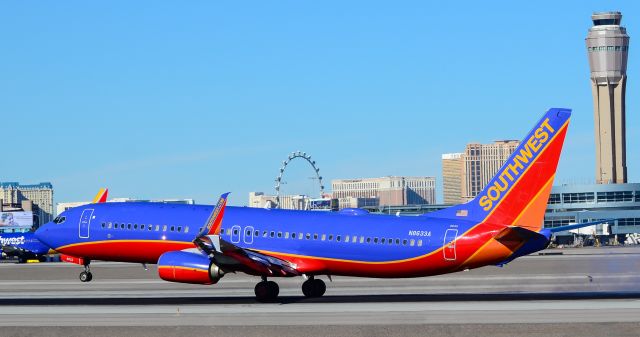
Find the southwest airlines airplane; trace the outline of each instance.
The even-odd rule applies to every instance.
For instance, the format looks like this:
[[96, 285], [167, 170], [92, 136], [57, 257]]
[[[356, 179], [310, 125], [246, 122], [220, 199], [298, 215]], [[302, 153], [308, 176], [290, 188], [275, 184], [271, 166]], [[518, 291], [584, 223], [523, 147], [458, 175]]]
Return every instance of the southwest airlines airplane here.
[[550, 229], [542, 229], [544, 215], [569, 122], [570, 110], [554, 108], [547, 111], [481, 193], [470, 202], [420, 216], [374, 215], [359, 209], [344, 209], [338, 212], [321, 212], [239, 207], [226, 207], [227, 194], [222, 195], [216, 206], [148, 203], [104, 203], [106, 192], [98, 195], [97, 202], [65, 211], [54, 220], [37, 230], [36, 235], [43, 242], [63, 255], [64, 260], [84, 265], [80, 278], [83, 282], [92, 280], [89, 265], [91, 260], [103, 260], [142, 263], [157, 263], [159, 276], [166, 281], [201, 284], [215, 284], [227, 273], [242, 272], [263, 278], [255, 287], [256, 298], [261, 301], [274, 301], [279, 293], [279, 286], [268, 278], [304, 276], [302, 291], [306, 297], [320, 297], [327, 288], [318, 275], [339, 275], [384, 278], [420, 277], [454, 272], [490, 265], [502, 265], [519, 257], [547, 248], [552, 233], [593, 224], [579, 224]]

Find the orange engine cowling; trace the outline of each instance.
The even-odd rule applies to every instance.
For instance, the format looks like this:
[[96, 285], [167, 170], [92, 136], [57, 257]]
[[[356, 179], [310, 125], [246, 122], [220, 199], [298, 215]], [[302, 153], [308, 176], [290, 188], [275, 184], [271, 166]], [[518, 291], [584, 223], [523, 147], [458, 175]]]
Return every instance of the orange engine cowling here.
[[200, 284], [216, 284], [224, 274], [222, 270], [210, 260], [208, 256], [198, 252], [176, 251], [171, 251], [161, 255], [158, 261], [158, 271], [160, 278], [167, 281], [183, 283]]

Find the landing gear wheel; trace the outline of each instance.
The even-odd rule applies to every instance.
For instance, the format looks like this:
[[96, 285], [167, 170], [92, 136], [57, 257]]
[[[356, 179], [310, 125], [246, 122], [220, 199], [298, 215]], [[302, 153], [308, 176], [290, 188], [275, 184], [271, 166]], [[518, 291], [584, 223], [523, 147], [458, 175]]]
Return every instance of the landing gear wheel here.
[[276, 300], [279, 294], [279, 287], [276, 282], [272, 281], [262, 281], [257, 283], [254, 289], [255, 294], [256, 298], [259, 302], [272, 302]]
[[93, 273], [84, 271], [80, 273], [79, 278], [81, 282], [90, 282], [92, 279], [92, 274]]
[[323, 296], [326, 291], [326, 286], [323, 280], [318, 279], [314, 279], [310, 278], [310, 279], [304, 282], [302, 286], [302, 291], [305, 296], [309, 298], [318, 297]]

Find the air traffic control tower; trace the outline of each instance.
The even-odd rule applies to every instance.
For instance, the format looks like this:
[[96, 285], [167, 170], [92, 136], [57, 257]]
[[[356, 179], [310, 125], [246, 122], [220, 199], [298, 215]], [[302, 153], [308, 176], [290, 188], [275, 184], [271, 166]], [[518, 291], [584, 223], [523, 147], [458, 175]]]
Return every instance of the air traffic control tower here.
[[590, 69], [594, 108], [596, 152], [596, 184], [627, 183], [626, 152], [625, 101], [626, 82], [627, 78], [626, 74], [629, 39], [625, 28], [620, 26], [622, 16], [620, 12], [597, 12], [592, 15], [593, 25], [589, 30], [586, 40]]

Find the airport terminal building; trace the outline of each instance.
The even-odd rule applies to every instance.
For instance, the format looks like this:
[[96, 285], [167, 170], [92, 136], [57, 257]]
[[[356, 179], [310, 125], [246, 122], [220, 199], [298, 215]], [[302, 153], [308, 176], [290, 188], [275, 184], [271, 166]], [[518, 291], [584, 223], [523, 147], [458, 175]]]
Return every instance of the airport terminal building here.
[[568, 185], [554, 186], [549, 198], [544, 225], [548, 228], [577, 223], [591, 222], [603, 219], [617, 219], [607, 228], [603, 225], [598, 225], [596, 235], [611, 235], [640, 233], [640, 183], [628, 183], [626, 184], [603, 184], [581, 185]]

